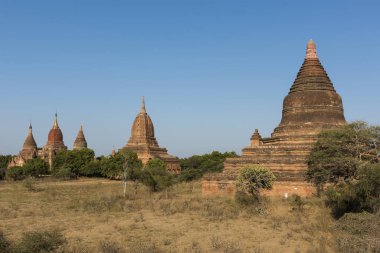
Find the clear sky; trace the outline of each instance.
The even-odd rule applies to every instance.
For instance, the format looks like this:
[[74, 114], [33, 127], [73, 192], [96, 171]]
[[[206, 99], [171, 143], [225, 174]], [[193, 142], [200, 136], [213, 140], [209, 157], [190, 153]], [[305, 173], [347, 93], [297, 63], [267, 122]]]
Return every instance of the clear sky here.
[[70, 148], [82, 123], [89, 146], [99, 155], [110, 153], [113, 146], [117, 149], [125, 145], [130, 135], [131, 125], [141, 106], [141, 96], [145, 96], [147, 110], [153, 120], [159, 145], [167, 147], [171, 154], [181, 157], [218, 150], [238, 152], [247, 145], [254, 128], [258, 128], [263, 136], [268, 136], [281, 120], [282, 100], [289, 90], [304, 58], [306, 44], [311, 37], [316, 42], [318, 55], [343, 101], [347, 120], [365, 120], [372, 124], [380, 124], [380, 1], [350, 0], [303, 1], [291, 0], [265, 1], [233, 0], [169, 0], [101, 1], [93, 0], [37, 1], [0, 0], [0, 154], [16, 153], [21, 149], [31, 119], [35, 138], [39, 147], [44, 146], [57, 109], [66, 145]]

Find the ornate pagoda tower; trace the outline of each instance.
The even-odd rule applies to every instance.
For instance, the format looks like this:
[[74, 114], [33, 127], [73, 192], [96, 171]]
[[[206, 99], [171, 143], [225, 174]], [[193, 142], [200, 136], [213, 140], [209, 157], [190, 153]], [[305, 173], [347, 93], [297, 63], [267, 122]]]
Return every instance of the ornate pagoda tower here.
[[83, 131], [83, 127], [81, 126], [76, 138], [73, 145], [73, 150], [81, 150], [87, 148], [87, 142], [84, 135]]
[[155, 137], [154, 128], [152, 121], [150, 117], [146, 111], [144, 98], [143, 96], [141, 110], [134, 120], [131, 130], [131, 135], [129, 140], [127, 144], [123, 149], [135, 151], [144, 164], [151, 159], [158, 158], [164, 161], [167, 167], [167, 170], [176, 174], [180, 174], [181, 170], [178, 157], [173, 156], [168, 154], [167, 149], [159, 146], [157, 141]]
[[59, 150], [67, 150], [67, 147], [64, 145], [63, 136], [61, 129], [59, 128], [58, 121], [57, 113], [56, 112], [53, 126], [50, 131], [49, 131], [47, 144], [43, 147], [39, 154], [39, 156], [48, 162], [51, 167], [52, 165], [53, 159], [56, 154]]
[[317, 56], [315, 43], [311, 39], [307, 45], [305, 59], [290, 90], [283, 103], [282, 118], [280, 123], [274, 130], [270, 138], [261, 138], [257, 128], [251, 138], [251, 144], [242, 150], [243, 155], [238, 158], [230, 158], [225, 161], [224, 172], [204, 177], [202, 184], [203, 194], [230, 193], [235, 191], [234, 181], [240, 169], [248, 165], [259, 164], [272, 170], [277, 178], [274, 188], [269, 194], [279, 195], [295, 193], [301, 195], [310, 195], [315, 189], [304, 181], [307, 168], [307, 160], [313, 145], [316, 141], [318, 133], [322, 130], [334, 128], [346, 124], [341, 97], [335, 90], [331, 81]]
[[33, 135], [32, 129], [32, 125], [30, 123], [28, 134], [24, 142], [22, 149], [19, 153], [19, 155], [13, 158], [8, 165], [8, 168], [16, 166], [23, 166], [27, 160], [32, 159], [37, 157], [38, 151], [37, 145]]

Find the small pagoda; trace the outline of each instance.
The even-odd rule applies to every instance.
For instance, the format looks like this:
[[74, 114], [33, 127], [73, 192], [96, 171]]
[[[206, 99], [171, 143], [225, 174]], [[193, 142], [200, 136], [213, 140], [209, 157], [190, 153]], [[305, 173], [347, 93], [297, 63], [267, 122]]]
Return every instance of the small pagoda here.
[[32, 129], [32, 125], [30, 123], [28, 134], [24, 142], [22, 149], [17, 156], [13, 157], [8, 165], [8, 169], [9, 168], [17, 166], [23, 166], [27, 160], [31, 159], [36, 158], [38, 154], [38, 150], [36, 142], [34, 138]]
[[86, 149], [87, 147], [87, 143], [86, 139], [84, 135], [83, 128], [83, 126], [80, 126], [80, 129], [74, 142], [73, 146], [73, 150], [79, 150]]

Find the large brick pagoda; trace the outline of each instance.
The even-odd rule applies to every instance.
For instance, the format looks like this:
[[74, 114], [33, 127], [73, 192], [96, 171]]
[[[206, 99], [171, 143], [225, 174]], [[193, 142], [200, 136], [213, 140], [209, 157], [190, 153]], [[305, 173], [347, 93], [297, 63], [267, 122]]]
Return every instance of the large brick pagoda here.
[[278, 195], [290, 194], [309, 195], [315, 190], [304, 181], [307, 168], [307, 159], [320, 131], [324, 129], [329, 129], [346, 124], [341, 97], [335, 90], [331, 81], [320, 62], [316, 52], [316, 45], [311, 39], [307, 45], [306, 56], [294, 82], [283, 102], [282, 119], [280, 123], [274, 130], [270, 138], [262, 138], [256, 128], [251, 138], [251, 145], [242, 149], [242, 157], [227, 159], [224, 164], [224, 172], [204, 177], [202, 183], [202, 190], [204, 194], [232, 194], [235, 190], [235, 181], [240, 169], [248, 165], [259, 164], [272, 170], [277, 178], [273, 191], [267, 194]]
[[172, 172], [176, 174], [180, 174], [181, 170], [179, 160], [177, 157], [168, 154], [167, 149], [159, 146], [157, 141], [155, 137], [154, 128], [152, 121], [150, 117], [146, 111], [144, 98], [143, 96], [141, 110], [134, 120], [131, 130], [131, 135], [127, 145], [122, 149], [131, 150], [137, 153], [138, 157], [142, 160], [143, 164], [154, 158], [158, 158], [164, 161], [166, 165], [168, 171]]

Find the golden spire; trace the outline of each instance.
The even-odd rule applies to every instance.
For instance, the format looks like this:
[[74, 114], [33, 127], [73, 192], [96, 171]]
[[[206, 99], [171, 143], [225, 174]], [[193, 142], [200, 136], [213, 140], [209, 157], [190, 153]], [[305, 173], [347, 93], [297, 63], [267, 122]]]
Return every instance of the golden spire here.
[[145, 102], [144, 95], [142, 98], [142, 104], [141, 111], [142, 113], [146, 113]]
[[80, 129], [80, 131], [83, 132], [83, 126], [81, 124]]
[[54, 122], [53, 129], [58, 129], [59, 128], [58, 124], [57, 113], [55, 113], [55, 118]]
[[316, 45], [312, 39], [310, 39], [307, 45], [306, 55], [306, 59], [318, 59], [318, 57], [316, 53]]

